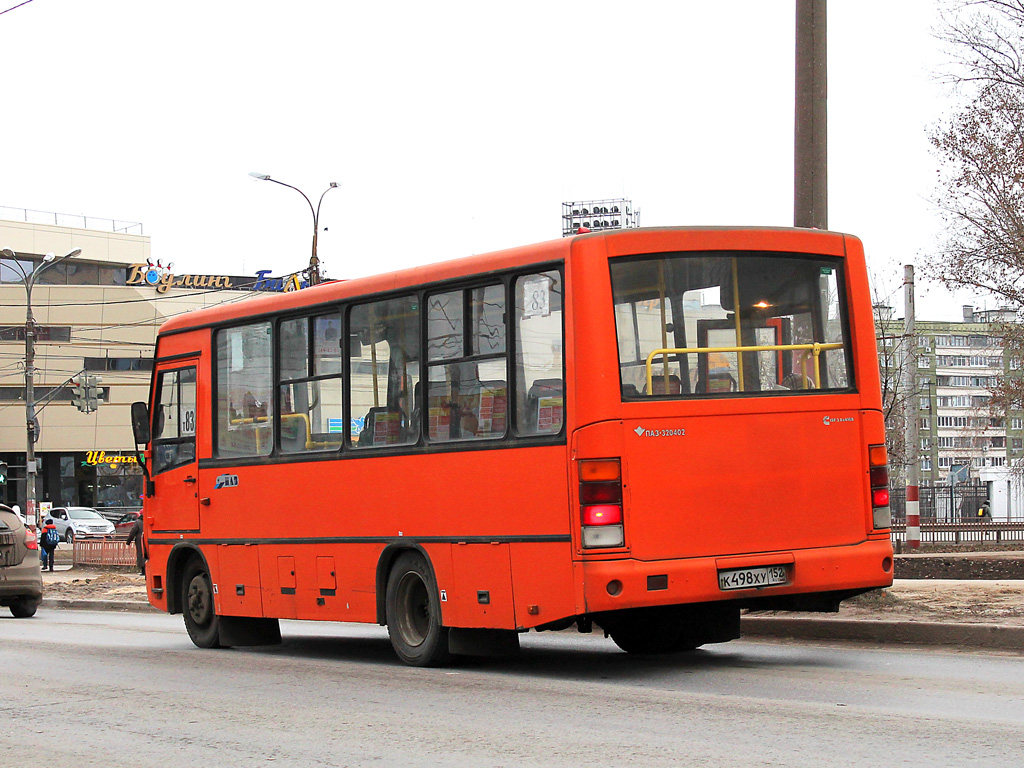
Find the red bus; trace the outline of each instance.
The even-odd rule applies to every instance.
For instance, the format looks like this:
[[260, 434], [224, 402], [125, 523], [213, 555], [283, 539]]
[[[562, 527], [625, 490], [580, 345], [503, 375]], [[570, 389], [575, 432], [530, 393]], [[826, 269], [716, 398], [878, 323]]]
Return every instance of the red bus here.
[[280, 642], [279, 619], [375, 622], [387, 626], [395, 652], [407, 664], [436, 666], [455, 654], [518, 647], [519, 632], [597, 625], [628, 653], [669, 653], [739, 637], [741, 610], [835, 611], [842, 600], [893, 581], [886, 457], [874, 328], [862, 244], [847, 234], [795, 229], [666, 228], [594, 233], [367, 278], [336, 282], [189, 313], [165, 322], [158, 334], [150, 403], [133, 405], [133, 423], [149, 475], [144, 506], [149, 601], [162, 610], [181, 614], [196, 646], [211, 647]]

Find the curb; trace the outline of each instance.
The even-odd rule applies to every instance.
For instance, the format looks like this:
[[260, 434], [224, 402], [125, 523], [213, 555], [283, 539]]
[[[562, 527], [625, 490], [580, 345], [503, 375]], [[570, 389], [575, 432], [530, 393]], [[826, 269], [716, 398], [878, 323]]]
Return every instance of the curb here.
[[147, 602], [80, 599], [56, 598], [44, 598], [39, 606], [44, 608], [90, 610], [104, 610], [126, 612], [162, 612], [155, 608]]
[[845, 640], [922, 645], [931, 645], [1010, 650], [1024, 652], [1024, 626], [972, 623], [915, 622], [888, 620], [856, 620], [823, 618], [753, 617], [743, 616], [741, 620], [741, 632], [746, 636], [825, 640]]
[[[974, 623], [953, 623], [799, 617], [762, 617], [742, 616], [741, 631], [744, 637], [783, 638], [808, 640], [855, 641], [881, 643], [978, 648], [1024, 652], [1024, 626]], [[164, 613], [147, 602], [54, 598], [43, 598], [41, 608]]]

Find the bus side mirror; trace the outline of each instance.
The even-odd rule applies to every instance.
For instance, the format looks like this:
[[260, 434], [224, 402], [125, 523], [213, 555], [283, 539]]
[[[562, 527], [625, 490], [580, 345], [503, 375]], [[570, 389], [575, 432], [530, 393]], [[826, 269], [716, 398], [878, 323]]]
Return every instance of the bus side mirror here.
[[136, 445], [147, 445], [151, 440], [149, 412], [147, 403], [143, 402], [134, 402], [131, 406], [131, 419], [134, 438]]

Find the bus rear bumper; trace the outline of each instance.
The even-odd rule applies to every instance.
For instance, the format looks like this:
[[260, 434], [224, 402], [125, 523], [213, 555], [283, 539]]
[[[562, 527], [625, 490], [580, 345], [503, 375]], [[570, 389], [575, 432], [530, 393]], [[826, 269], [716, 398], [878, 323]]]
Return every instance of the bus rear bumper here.
[[[583, 572], [583, 591], [587, 614], [649, 606], [726, 601], [738, 601], [751, 608], [787, 610], [835, 610], [839, 600], [874, 588], [890, 586], [893, 580], [893, 554], [890, 541], [886, 538], [866, 541], [856, 545], [732, 556], [651, 561], [625, 560], [586, 561], [576, 564]], [[752, 588], [722, 589], [718, 573], [743, 569], [760, 569], [766, 566], [783, 566], [786, 574], [786, 583]], [[824, 599], [816, 601], [813, 595], [821, 595]]]

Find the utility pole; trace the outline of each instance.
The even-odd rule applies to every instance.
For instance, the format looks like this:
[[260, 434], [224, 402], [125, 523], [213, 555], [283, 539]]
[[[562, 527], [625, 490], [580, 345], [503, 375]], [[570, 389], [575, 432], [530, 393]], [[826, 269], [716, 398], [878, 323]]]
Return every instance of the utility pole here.
[[920, 398], [916, 388], [917, 348], [915, 333], [914, 272], [913, 265], [905, 265], [904, 288], [905, 323], [903, 342], [904, 346], [904, 417], [906, 452], [906, 538], [908, 546], [916, 550], [920, 545], [920, 519], [919, 496], [920, 459], [918, 404]]
[[10, 260], [11, 267], [20, 272], [26, 291], [26, 318], [24, 330], [25, 340], [25, 362], [26, 432], [27, 441], [26, 454], [26, 501], [25, 518], [31, 525], [40, 526], [37, 503], [35, 444], [38, 439], [39, 431], [35, 408], [34, 383], [35, 372], [34, 361], [35, 353], [36, 325], [32, 308], [32, 289], [36, 280], [42, 272], [56, 264], [80, 254], [82, 249], [75, 249], [60, 257], [56, 257], [53, 253], [46, 253], [41, 262], [35, 265], [32, 270], [26, 270], [13, 250], [4, 248], [1, 253]]
[[827, 229], [827, 65], [826, 0], [796, 0], [795, 138], [794, 157], [794, 226], [821, 229]]

